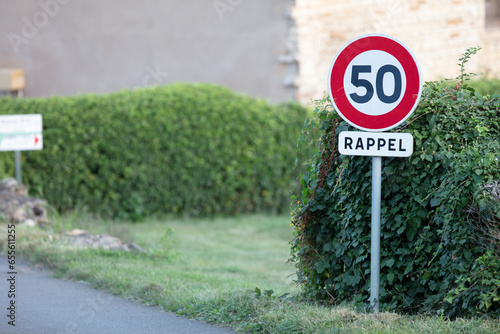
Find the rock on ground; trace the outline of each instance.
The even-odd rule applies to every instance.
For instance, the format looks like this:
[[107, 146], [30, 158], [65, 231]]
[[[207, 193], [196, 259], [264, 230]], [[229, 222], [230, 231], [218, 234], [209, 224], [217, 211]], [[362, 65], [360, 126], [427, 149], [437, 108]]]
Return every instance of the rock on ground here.
[[86, 248], [100, 248], [108, 250], [128, 251], [133, 250], [133, 251], [146, 252], [140, 247], [132, 243], [127, 244], [123, 242], [118, 238], [110, 236], [106, 234], [100, 235], [94, 235], [84, 230], [78, 229], [74, 229], [66, 233], [65, 237], [63, 238], [64, 242], [72, 245], [77, 247]]
[[11, 178], [7, 178], [0, 182], [0, 219], [15, 223], [27, 223], [34, 226], [34, 223], [43, 224], [48, 222], [46, 214], [46, 201], [37, 198], [29, 197], [27, 189], [24, 185]]

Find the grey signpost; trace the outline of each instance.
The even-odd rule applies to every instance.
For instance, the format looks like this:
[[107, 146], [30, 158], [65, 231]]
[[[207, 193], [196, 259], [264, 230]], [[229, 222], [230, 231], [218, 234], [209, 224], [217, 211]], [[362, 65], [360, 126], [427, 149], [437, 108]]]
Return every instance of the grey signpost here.
[[18, 182], [22, 182], [21, 171], [21, 151], [32, 150], [41, 150], [43, 147], [42, 122], [42, 115], [38, 114], [27, 114], [23, 115], [0, 115], [0, 151], [14, 151], [15, 169], [15, 176]]
[[21, 151], [16, 150], [14, 153], [15, 172], [15, 176], [16, 180], [20, 183], [22, 183], [21, 164]]
[[382, 157], [372, 157], [372, 196], [371, 219], [371, 260], [370, 283], [370, 304], [376, 313], [379, 308], [380, 273], [380, 243], [381, 225], [380, 221], [381, 217], [381, 183], [382, 161]]
[[381, 200], [382, 157], [409, 157], [413, 152], [413, 137], [408, 133], [394, 133], [384, 132], [404, 123], [417, 107], [422, 91], [422, 81], [420, 69], [415, 58], [409, 49], [399, 41], [387, 35], [371, 34], [361, 36], [347, 43], [336, 55], [330, 68], [328, 82], [330, 97], [335, 109], [346, 122], [362, 131], [347, 131], [340, 133], [338, 144], [339, 153], [344, 155], [365, 156], [372, 156], [372, 187], [370, 300], [370, 304], [375, 314], [379, 309], [380, 271]]

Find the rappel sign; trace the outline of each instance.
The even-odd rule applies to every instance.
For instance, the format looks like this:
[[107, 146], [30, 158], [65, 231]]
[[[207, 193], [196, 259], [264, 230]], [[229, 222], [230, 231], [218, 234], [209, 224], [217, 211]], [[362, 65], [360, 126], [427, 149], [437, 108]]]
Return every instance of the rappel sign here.
[[409, 157], [413, 152], [413, 137], [407, 133], [373, 133], [363, 132], [346, 131], [340, 132], [338, 146], [340, 154], [347, 155], [367, 156], [404, 157]]

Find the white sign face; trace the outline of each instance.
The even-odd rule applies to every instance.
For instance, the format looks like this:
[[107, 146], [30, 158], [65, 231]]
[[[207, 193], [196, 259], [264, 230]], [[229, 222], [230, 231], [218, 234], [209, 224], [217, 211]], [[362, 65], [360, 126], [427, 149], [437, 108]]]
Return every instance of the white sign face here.
[[39, 114], [29, 114], [27, 115], [4, 115], [0, 116], [0, 151], [13, 151], [36, 150], [41, 150], [43, 147], [42, 124], [42, 116]]
[[393, 157], [409, 157], [413, 152], [413, 138], [411, 134], [407, 133], [377, 133], [365, 132], [345, 131], [340, 133], [338, 145], [339, 153], [343, 155], [364, 156]]
[[400, 104], [403, 98], [403, 94], [406, 90], [406, 75], [402, 65], [394, 56], [389, 53], [378, 50], [371, 50], [360, 54], [351, 61], [348, 66], [344, 76], [344, 87], [346, 95], [350, 103], [359, 111], [364, 114], [372, 116], [378, 116], [386, 114], [390, 112]]

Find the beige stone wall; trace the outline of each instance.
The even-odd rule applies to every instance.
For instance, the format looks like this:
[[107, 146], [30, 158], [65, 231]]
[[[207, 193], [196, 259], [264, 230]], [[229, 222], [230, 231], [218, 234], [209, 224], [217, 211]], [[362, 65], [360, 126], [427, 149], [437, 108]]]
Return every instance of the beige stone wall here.
[[338, 0], [296, 0], [293, 15], [297, 23], [299, 52], [297, 56], [300, 66], [298, 81], [298, 99], [303, 102], [320, 97], [327, 89], [327, 78], [330, 65], [337, 51], [350, 40], [358, 36], [369, 33], [378, 33], [390, 35], [399, 39], [413, 51], [420, 65], [425, 81], [454, 77], [459, 74], [458, 59], [467, 48], [480, 45], [484, 49], [468, 64], [467, 70], [472, 72], [487, 71], [500, 74], [500, 28], [485, 30], [485, 0], [358, 0], [354, 1]]
[[500, 28], [496, 27], [498, 28], [492, 29], [488, 29], [483, 32], [483, 36], [481, 46], [484, 48], [481, 52], [481, 64], [480, 68], [483, 72], [489, 76], [500, 77]]

